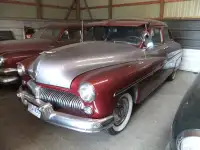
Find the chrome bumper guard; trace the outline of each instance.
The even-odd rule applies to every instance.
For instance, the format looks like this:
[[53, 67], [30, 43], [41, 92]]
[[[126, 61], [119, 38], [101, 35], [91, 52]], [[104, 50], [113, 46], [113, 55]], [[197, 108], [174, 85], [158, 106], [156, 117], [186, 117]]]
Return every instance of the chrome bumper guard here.
[[5, 76], [0, 76], [0, 84], [8, 84], [17, 82], [19, 78], [16, 76], [7, 76], [3, 77]]
[[12, 74], [17, 75], [17, 69], [15, 68], [0, 68], [0, 75], [14, 75]]
[[8, 84], [17, 82], [19, 78], [18, 79], [17, 73], [17, 69], [15, 68], [0, 68], [0, 84]]
[[110, 128], [113, 124], [114, 120], [114, 117], [113, 116], [109, 116], [105, 118], [99, 119], [92, 119], [84, 118], [63, 113], [55, 111], [54, 111], [52, 106], [50, 103], [46, 103], [41, 100], [37, 99], [27, 92], [21, 88], [20, 88], [17, 94], [17, 95], [21, 100], [23, 104], [27, 106], [30, 102], [31, 103], [37, 106], [39, 109], [41, 113], [41, 119], [52, 124], [66, 128], [82, 132], [91, 133], [99, 132], [106, 129]]

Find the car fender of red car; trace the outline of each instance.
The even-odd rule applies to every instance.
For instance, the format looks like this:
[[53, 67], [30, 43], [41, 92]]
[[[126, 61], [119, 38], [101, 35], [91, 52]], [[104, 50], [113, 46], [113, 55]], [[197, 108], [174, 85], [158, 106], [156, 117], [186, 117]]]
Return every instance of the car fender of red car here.
[[[154, 61], [160, 58], [147, 59], [143, 59], [139, 60], [122, 64], [111, 66], [93, 70], [80, 75], [76, 77], [73, 81], [71, 85], [71, 90], [74, 91], [78, 91], [78, 89], [81, 83], [90, 83], [94, 86], [96, 94], [95, 100], [91, 103], [87, 103], [84, 105], [87, 105], [91, 107], [93, 107], [95, 113], [94, 113], [92, 117], [95, 118], [100, 118], [105, 117], [112, 114], [114, 109], [116, 105], [116, 101], [117, 97], [126, 92], [128, 92], [133, 95], [135, 94], [134, 91], [140, 89], [137, 89], [137, 81], [139, 80], [149, 72], [151, 72], [153, 68], [157, 65], [154, 63], [159, 61]], [[134, 97], [133, 100], [136, 103], [138, 103], [139, 95], [136, 96], [138, 97]]]
[[1, 56], [3, 57], [5, 61], [4, 63], [4, 67], [9, 68], [16, 68], [17, 64], [16, 63], [21, 61], [32, 56], [38, 55], [41, 51], [42, 53], [42, 50], [31, 50], [29, 51], [25, 50], [23, 51], [7, 52], [2, 54]]

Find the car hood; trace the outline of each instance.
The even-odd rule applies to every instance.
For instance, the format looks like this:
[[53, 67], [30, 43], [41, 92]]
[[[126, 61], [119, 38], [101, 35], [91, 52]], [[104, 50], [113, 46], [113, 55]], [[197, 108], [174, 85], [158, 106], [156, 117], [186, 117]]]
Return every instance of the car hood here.
[[41, 39], [25, 39], [21, 40], [15, 40], [1, 41], [0, 44], [0, 54], [10, 51], [16, 51], [20, 50], [18, 51], [25, 50], [37, 50], [45, 48], [48, 48], [52, 42], [51, 40]]
[[172, 131], [173, 139], [176, 139], [179, 134], [185, 130], [192, 129], [200, 129], [200, 91], [200, 75], [198, 75], [198, 76], [186, 94], [183, 99], [175, 116], [172, 126]]
[[139, 58], [144, 56], [143, 52], [139, 49], [131, 45], [113, 43], [109, 42], [100, 42], [95, 41], [91, 42], [86, 42], [73, 44], [58, 48], [44, 53], [37, 58], [32, 64], [29, 68], [29, 73], [37, 82], [50, 85], [58, 86], [66, 88], [70, 88], [71, 83], [74, 78], [83, 73], [91, 70], [96, 69], [103, 67], [119, 64], [136, 60]]

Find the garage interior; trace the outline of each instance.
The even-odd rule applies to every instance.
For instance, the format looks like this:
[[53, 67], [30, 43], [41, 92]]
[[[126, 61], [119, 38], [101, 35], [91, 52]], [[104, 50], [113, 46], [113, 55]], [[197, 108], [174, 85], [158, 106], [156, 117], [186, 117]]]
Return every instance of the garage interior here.
[[157, 90], [143, 103], [134, 108], [130, 123], [124, 131], [116, 136], [111, 136], [103, 132], [92, 134], [81, 133], [51, 125], [40, 120], [28, 113], [22, 107], [16, 96], [16, 86], [11, 86], [1, 87], [0, 92], [0, 150], [65, 150], [122, 150], [160, 150], [165, 148], [169, 140], [170, 132], [170, 127], [178, 107], [184, 95], [196, 77], [200, 70], [200, 43], [200, 22], [199, 18], [200, 14], [200, 0], [107, 0], [96, 1], [92, 0], [4, 0], [0, 2], [0, 31], [12, 31], [17, 40], [24, 38], [24, 26], [31, 27], [37, 29], [50, 23], [63, 22], [72, 22], [83, 21], [87, 22], [94, 21], [112, 19], [121, 19], [144, 18], [160, 20], [167, 23], [172, 34], [173, 39], [181, 44], [183, 49], [183, 57], [181, 65], [175, 81], [171, 82], [166, 82]]

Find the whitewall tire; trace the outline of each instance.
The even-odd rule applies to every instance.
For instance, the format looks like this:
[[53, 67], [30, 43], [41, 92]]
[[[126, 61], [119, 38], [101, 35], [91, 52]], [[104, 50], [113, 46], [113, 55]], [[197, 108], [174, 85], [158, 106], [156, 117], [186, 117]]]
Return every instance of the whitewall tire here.
[[123, 130], [124, 130], [128, 123], [130, 119], [132, 113], [133, 105], [133, 101], [132, 96], [128, 93], [126, 93], [119, 97], [119, 98], [117, 102], [117, 105], [114, 111], [114, 116], [115, 120], [113, 125], [109, 130], [108, 128], [108, 132], [112, 135], [115, 135], [119, 133]]
[[168, 81], [173, 81], [176, 77], [177, 70], [174, 70], [172, 74], [168, 77]]

